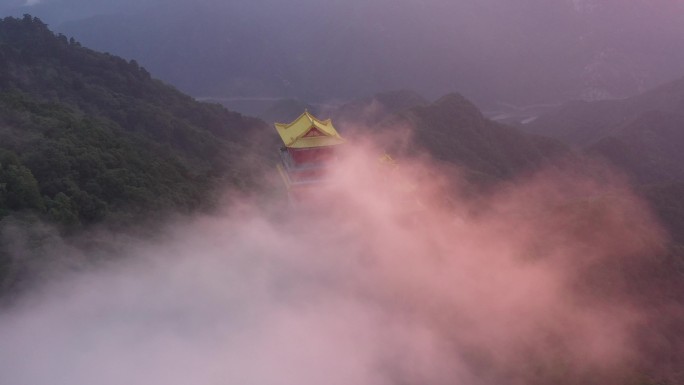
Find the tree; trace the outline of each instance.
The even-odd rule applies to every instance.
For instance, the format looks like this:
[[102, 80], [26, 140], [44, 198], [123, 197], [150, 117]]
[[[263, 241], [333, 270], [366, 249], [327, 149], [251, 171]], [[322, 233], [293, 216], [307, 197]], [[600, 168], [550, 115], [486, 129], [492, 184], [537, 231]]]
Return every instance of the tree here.
[[20, 164], [0, 164], [0, 193], [3, 197], [0, 197], [0, 202], [3, 202], [6, 207], [12, 209], [23, 209], [30, 208], [44, 210], [45, 207], [38, 188], [38, 183], [29, 169]]
[[53, 220], [63, 225], [71, 226], [79, 224], [78, 209], [71, 199], [64, 193], [61, 192], [56, 195], [54, 200], [48, 200], [49, 211], [48, 213]]

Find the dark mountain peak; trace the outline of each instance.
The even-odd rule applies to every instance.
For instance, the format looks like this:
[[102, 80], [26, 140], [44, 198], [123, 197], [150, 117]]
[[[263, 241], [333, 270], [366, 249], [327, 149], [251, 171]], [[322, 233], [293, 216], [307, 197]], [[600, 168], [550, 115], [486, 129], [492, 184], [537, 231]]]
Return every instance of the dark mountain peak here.
[[457, 164], [463, 167], [471, 180], [486, 183], [500, 181], [537, 168], [550, 159], [567, 154], [567, 148], [554, 140], [525, 134], [514, 128], [486, 119], [478, 108], [463, 96], [457, 93], [450, 93], [428, 105], [414, 107], [398, 114], [384, 122], [390, 128], [405, 122], [413, 128], [414, 142], [417, 146], [410, 149], [421, 148], [426, 149], [435, 159]]
[[450, 108], [457, 109], [460, 113], [464, 113], [484, 119], [482, 114], [478, 107], [469, 100], [462, 95], [458, 93], [448, 93], [437, 100], [431, 105], [437, 108]]
[[451, 92], [444, 95], [435, 101], [435, 104], [453, 102], [461, 102], [470, 103], [470, 101], [461, 94], [457, 92]]
[[44, 22], [40, 18], [33, 16], [29, 14], [25, 14], [22, 18], [8, 17], [3, 18], [1, 22], [6, 25], [11, 25], [15, 27], [4, 31], [5, 33], [15, 31], [41, 31], [45, 32], [52, 33]]
[[474, 104], [459, 93], [450, 93], [443, 96], [431, 104], [424, 106], [415, 107], [410, 111], [421, 116], [430, 115], [448, 121], [457, 122], [461, 126], [472, 129], [483, 126], [486, 120], [481, 111]]
[[47, 25], [38, 18], [27, 14], [20, 18], [7, 17], [0, 20], [0, 42], [7, 45], [20, 48], [25, 46], [32, 47], [46, 42], [54, 38], [52, 31], [50, 31]]

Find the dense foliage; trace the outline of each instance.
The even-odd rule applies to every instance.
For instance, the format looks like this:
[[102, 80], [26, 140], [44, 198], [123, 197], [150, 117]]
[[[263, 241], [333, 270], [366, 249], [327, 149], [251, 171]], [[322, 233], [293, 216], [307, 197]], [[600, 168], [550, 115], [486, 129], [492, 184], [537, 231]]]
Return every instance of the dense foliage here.
[[251, 183], [244, 158], [248, 146], [263, 128], [262, 122], [230, 112], [218, 105], [200, 103], [151, 77], [149, 73], [135, 62], [83, 48], [79, 43], [62, 35], [55, 35], [39, 20], [26, 15], [23, 19], [7, 18], [0, 21], [0, 212], [5, 213], [18, 210], [33, 210], [67, 226], [97, 222], [107, 218], [134, 218], [171, 209], [186, 212], [209, 204], [212, 189], [223, 182], [238, 187]]

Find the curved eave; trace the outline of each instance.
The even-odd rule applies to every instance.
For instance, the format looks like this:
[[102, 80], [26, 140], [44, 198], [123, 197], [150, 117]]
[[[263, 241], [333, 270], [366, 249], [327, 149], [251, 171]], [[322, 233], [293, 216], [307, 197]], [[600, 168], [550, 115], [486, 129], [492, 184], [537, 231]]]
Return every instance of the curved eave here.
[[340, 137], [326, 137], [321, 136], [317, 137], [312, 137], [300, 138], [293, 143], [285, 146], [288, 148], [298, 149], [313, 148], [334, 146], [346, 143], [346, 140]]

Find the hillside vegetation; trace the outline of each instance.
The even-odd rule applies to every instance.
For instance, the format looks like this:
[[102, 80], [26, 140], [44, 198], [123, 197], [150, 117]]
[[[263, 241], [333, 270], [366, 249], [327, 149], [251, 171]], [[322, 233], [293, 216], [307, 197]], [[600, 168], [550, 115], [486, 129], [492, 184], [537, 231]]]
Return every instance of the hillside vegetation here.
[[264, 123], [229, 111], [218, 105], [200, 103], [155, 79], [135, 62], [85, 48], [72, 39], [53, 34], [39, 19], [26, 16], [22, 19], [6, 18], [0, 21], [0, 213], [4, 215], [14, 211], [31, 210], [62, 224], [70, 226], [97, 222], [107, 218], [141, 217], [168, 210], [187, 212], [211, 204], [211, 193], [217, 185], [246, 186], [252, 183], [245, 158], [249, 147], [257, 148], [258, 134], [264, 132]]

